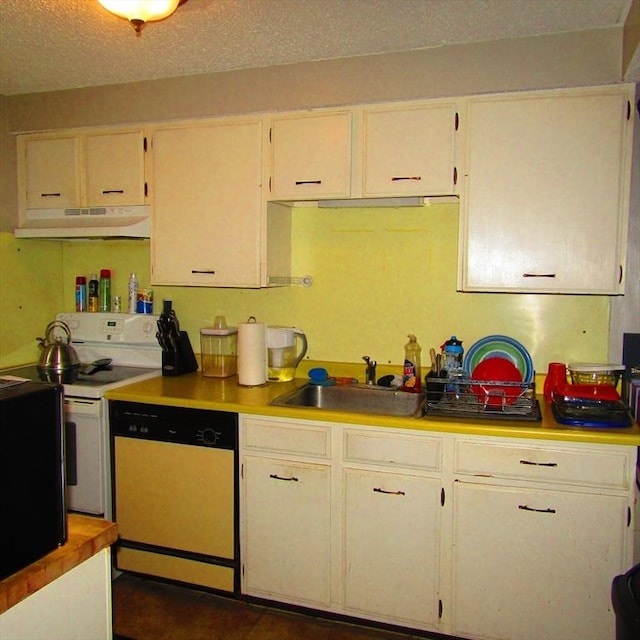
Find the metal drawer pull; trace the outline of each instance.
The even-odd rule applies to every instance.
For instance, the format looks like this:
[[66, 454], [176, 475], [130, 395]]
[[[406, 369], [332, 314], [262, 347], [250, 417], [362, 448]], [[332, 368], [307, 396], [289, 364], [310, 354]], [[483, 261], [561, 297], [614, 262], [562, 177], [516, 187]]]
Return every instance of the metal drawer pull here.
[[192, 270], [191, 273], [194, 274], [215, 274], [215, 270]]
[[404, 181], [406, 180], [419, 181], [421, 180], [421, 176], [406, 176], [404, 177], [393, 177], [392, 176], [391, 181]]
[[123, 194], [124, 192], [125, 191], [121, 189], [119, 190], [103, 190], [102, 193], [105, 194]]
[[298, 478], [293, 476], [289, 477], [283, 477], [276, 474], [270, 474], [269, 478], [273, 479], [292, 482], [298, 482], [299, 480]]
[[391, 495], [400, 495], [404, 496], [405, 492], [401, 490], [395, 491], [389, 491], [378, 487], [374, 487], [373, 490], [374, 492], [386, 494]]
[[518, 509], [528, 511], [540, 513], [547, 513], [554, 514], [556, 513], [556, 509], [549, 508], [543, 509], [532, 508], [527, 506], [528, 505], [520, 505], [519, 504]]
[[296, 181], [295, 183], [296, 185], [315, 184], [322, 184], [322, 180], [310, 180], [308, 181]]
[[557, 277], [555, 273], [544, 273], [540, 274], [532, 273], [523, 273], [522, 276], [524, 278], [553, 278]]
[[61, 193], [41, 193], [41, 197], [60, 197], [61, 195]]
[[520, 464], [527, 465], [535, 466], [552, 467], [557, 467], [558, 465], [557, 463], [553, 462], [543, 462], [545, 463], [536, 462], [525, 460], [520, 460]]

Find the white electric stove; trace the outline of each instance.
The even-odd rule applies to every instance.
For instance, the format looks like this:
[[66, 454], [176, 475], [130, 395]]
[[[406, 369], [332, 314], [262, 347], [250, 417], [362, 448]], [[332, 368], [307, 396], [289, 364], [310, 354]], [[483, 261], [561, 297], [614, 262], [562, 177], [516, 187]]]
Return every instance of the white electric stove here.
[[[78, 376], [74, 382], [64, 384], [65, 405], [67, 476], [67, 507], [71, 511], [112, 518], [111, 486], [110, 439], [108, 420], [108, 403], [104, 396], [106, 390], [161, 375], [162, 352], [156, 338], [157, 316], [139, 314], [107, 313], [58, 313], [55, 319], [67, 323], [71, 333], [71, 344], [78, 354], [81, 364]], [[4, 370], [2, 374], [36, 381], [41, 380], [36, 364]], [[109, 365], [90, 374], [93, 362], [111, 358]]]

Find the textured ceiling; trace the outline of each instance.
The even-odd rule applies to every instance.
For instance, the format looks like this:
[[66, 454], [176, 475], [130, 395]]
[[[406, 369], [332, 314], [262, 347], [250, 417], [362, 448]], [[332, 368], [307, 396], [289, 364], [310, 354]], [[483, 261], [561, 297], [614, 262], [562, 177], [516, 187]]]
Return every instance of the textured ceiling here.
[[[165, 21], [148, 24], [139, 38], [126, 22], [101, 9], [96, 0], [0, 0], [0, 94], [9, 95], [118, 83], [317, 60], [428, 48], [444, 45], [623, 26], [632, 0], [190, 0]], [[640, 64], [638, 51], [625, 80], [640, 81]]]

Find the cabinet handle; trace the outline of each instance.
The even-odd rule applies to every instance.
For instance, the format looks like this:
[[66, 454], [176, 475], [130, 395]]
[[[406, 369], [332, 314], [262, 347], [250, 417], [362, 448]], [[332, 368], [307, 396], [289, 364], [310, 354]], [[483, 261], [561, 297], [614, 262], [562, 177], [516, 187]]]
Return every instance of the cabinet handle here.
[[522, 276], [524, 278], [553, 278], [557, 277], [555, 273], [544, 273], [540, 274], [532, 273], [523, 273]]
[[422, 179], [421, 176], [401, 176], [395, 177], [395, 176], [391, 178], [391, 181], [419, 181]]
[[402, 495], [402, 496], [406, 495], [404, 491], [400, 490], [396, 491], [389, 491], [378, 487], [374, 487], [373, 490], [374, 492], [386, 494], [391, 495]]
[[216, 273], [215, 270], [192, 270], [191, 273], [194, 274], [214, 274]]
[[558, 467], [557, 463], [553, 462], [547, 462], [543, 463], [530, 461], [526, 460], [520, 460], [520, 464], [527, 465], [535, 466], [552, 467]]
[[457, 181], [458, 177], [457, 167], [454, 167], [453, 172], [453, 184], [456, 185], [457, 185]]
[[298, 478], [294, 476], [288, 477], [283, 477], [276, 474], [270, 474], [269, 478], [283, 481], [294, 482], [298, 482], [299, 480]]
[[322, 180], [311, 180], [307, 181], [297, 181], [296, 180], [295, 185], [316, 184], [318, 185], [322, 184]]
[[555, 514], [556, 510], [552, 508], [540, 509], [530, 507], [526, 505], [520, 505], [519, 504], [518, 509], [532, 512], [543, 513]]
[[103, 189], [102, 194], [123, 194], [124, 192], [124, 190], [120, 189], [118, 190], [104, 190]]
[[60, 197], [61, 195], [61, 193], [40, 193], [41, 197]]

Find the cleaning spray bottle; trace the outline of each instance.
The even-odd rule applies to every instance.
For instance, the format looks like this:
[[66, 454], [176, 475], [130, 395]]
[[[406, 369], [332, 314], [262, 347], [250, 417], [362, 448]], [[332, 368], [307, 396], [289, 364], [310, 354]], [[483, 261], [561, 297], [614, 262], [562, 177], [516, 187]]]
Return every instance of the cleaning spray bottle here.
[[417, 393], [421, 391], [421, 348], [418, 343], [415, 335], [409, 334], [409, 341], [405, 346], [405, 352], [403, 374], [402, 390]]

